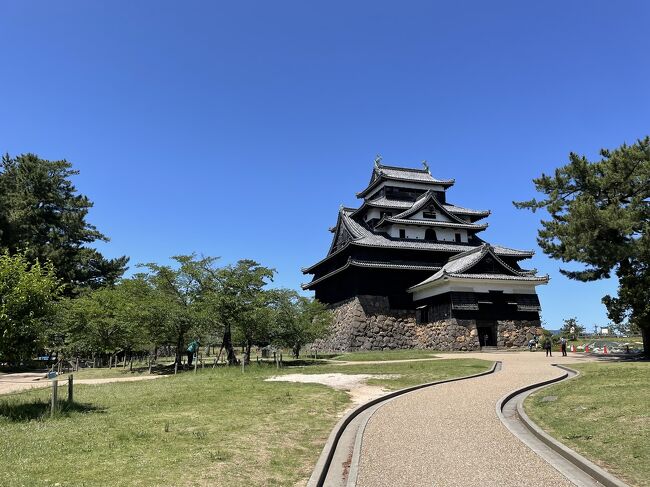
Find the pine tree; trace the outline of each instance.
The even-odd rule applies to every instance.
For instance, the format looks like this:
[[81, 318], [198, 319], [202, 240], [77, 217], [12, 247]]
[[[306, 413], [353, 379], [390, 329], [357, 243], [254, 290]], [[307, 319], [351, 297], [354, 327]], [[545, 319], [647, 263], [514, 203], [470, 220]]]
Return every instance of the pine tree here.
[[96, 241], [108, 241], [107, 237], [85, 220], [93, 204], [86, 195], [79, 194], [70, 179], [78, 173], [67, 160], [51, 161], [41, 159], [32, 153], [12, 158], [5, 154], [0, 165], [0, 248], [6, 249], [12, 254], [21, 251], [33, 262], [52, 262], [58, 277], [66, 286], [65, 293], [73, 296], [80, 288], [87, 287], [95, 288], [114, 283], [125, 271], [128, 260], [125, 256], [114, 259], [106, 259], [98, 250], [86, 246]]
[[613, 273], [619, 278], [618, 296], [604, 296], [603, 302], [607, 308], [609, 318], [617, 324], [626, 321], [641, 329], [646, 356], [650, 352], [650, 136], [630, 145], [623, 145], [613, 150], [600, 150], [601, 160], [589, 162], [586, 157], [571, 153], [567, 165], [556, 169], [554, 176], [544, 175], [534, 180], [537, 191], [545, 195], [544, 199], [514, 203], [517, 208], [546, 209], [551, 218], [541, 221], [542, 228], [538, 231], [538, 243], [547, 255], [565, 262], [585, 263], [585, 269], [578, 271], [560, 270], [569, 278], [584, 281], [592, 281], [610, 277]]

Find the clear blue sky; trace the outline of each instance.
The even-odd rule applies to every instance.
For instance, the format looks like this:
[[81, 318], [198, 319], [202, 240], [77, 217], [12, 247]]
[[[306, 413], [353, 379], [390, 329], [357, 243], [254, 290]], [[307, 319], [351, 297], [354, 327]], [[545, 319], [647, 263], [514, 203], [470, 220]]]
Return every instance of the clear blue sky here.
[[100, 248], [107, 256], [130, 255], [132, 264], [148, 261], [165, 262], [170, 255], [195, 251], [222, 257], [224, 263], [250, 257], [278, 270], [277, 285], [296, 287], [307, 278], [298, 270], [325, 255], [339, 204], [356, 205], [354, 194], [367, 184], [376, 152], [383, 154], [385, 164], [417, 166], [427, 158], [436, 177], [457, 179], [447, 198], [460, 205], [491, 209], [490, 228], [481, 235], [490, 242], [539, 251], [531, 263], [553, 279], [539, 291], [549, 328], [558, 328], [562, 318], [576, 316], [590, 327], [607, 322], [600, 296], [615, 289], [615, 282], [584, 284], [569, 281], [558, 273], [559, 263], [546, 258], [536, 246], [537, 215], [513, 209], [511, 201], [535, 196], [531, 178], [565, 163], [570, 150], [595, 157], [600, 147], [614, 147], [650, 133], [649, 46], [650, 4], [644, 1], [431, 2], [182, 1], [74, 1], [1, 2], [0, 7], [0, 152], [34, 152], [47, 159], [67, 158], [81, 171], [76, 186], [96, 203], [89, 220], [113, 240]]

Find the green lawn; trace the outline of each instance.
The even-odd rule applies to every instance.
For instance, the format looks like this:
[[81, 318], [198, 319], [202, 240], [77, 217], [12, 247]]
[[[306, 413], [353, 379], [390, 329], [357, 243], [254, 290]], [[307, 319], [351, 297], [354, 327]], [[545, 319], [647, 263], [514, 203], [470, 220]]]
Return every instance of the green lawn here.
[[[399, 374], [400, 379], [385, 379], [377, 382], [392, 388], [453, 376], [466, 375], [487, 369], [491, 362], [459, 359], [412, 363], [369, 365], [318, 365], [277, 369], [267, 365], [252, 365], [242, 374], [241, 369], [221, 367], [149, 381], [108, 384], [99, 386], [79, 385], [75, 388], [76, 405], [52, 419], [47, 414], [48, 390], [40, 390], [0, 398], [0, 485], [17, 486], [133, 486], [210, 485], [293, 486], [305, 483], [331, 429], [350, 403], [347, 394], [322, 385], [263, 381], [268, 377], [279, 374], [339, 372], [354, 373]], [[59, 393], [65, 398], [65, 387]]]
[[[559, 440], [605, 468], [631, 485], [650, 486], [650, 362], [632, 362], [628, 363], [591, 363], [572, 366], [582, 373], [579, 377], [532, 394], [525, 402], [526, 411], [534, 421]], [[557, 396], [557, 401], [542, 402], [542, 397]]]
[[335, 357], [335, 360], [346, 361], [376, 361], [397, 360], [412, 359], [435, 358], [435, 353], [431, 350], [408, 349], [404, 350], [366, 351], [344, 353]]

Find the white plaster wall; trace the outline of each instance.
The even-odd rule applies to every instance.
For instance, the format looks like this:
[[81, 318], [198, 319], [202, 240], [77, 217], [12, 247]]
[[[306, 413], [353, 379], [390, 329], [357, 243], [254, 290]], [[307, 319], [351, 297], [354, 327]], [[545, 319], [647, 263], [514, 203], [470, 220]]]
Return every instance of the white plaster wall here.
[[453, 281], [446, 281], [429, 288], [419, 290], [413, 293], [414, 302], [419, 300], [453, 291], [458, 292], [467, 292], [486, 293], [490, 291], [502, 291], [506, 294], [536, 294], [535, 287], [540, 283], [526, 282], [502, 281], [479, 281], [471, 284], [465, 283], [461, 284]]
[[[429, 227], [425, 227], [398, 225], [390, 225], [387, 230], [390, 235], [395, 238], [399, 238], [399, 229], [405, 229], [406, 233], [406, 238], [415, 239], [424, 239], [426, 230]], [[467, 230], [463, 229], [452, 229], [437, 227], [431, 227], [435, 230], [438, 241], [455, 242], [455, 233], [461, 233], [461, 241], [466, 243], [468, 240]]]
[[[436, 210], [436, 216], [435, 221], [448, 222], [452, 220], [439, 210]], [[426, 209], [423, 209], [412, 216], [410, 218], [414, 219], [429, 220], [434, 220], [432, 219], [424, 218], [423, 212], [424, 214], [425, 210]]]
[[[379, 219], [382, 212], [388, 212], [392, 213], [392, 216], [396, 216], [401, 213], [407, 210], [403, 209], [395, 209], [391, 210], [389, 209], [369, 208], [366, 213], [364, 218], [367, 220], [375, 218]], [[409, 217], [409, 219], [430, 220], [434, 221], [447, 222], [451, 222], [451, 219], [449, 218], [441, 212], [437, 211], [435, 220], [426, 218], [424, 218], [423, 214], [425, 210], [424, 209], [420, 211]]]
[[379, 219], [382, 211], [385, 212], [387, 211], [392, 213], [394, 215], [393, 216], [402, 211], [403, 210], [391, 210], [387, 209], [369, 208], [367, 211], [366, 215], [365, 220], [369, 220], [375, 218]]

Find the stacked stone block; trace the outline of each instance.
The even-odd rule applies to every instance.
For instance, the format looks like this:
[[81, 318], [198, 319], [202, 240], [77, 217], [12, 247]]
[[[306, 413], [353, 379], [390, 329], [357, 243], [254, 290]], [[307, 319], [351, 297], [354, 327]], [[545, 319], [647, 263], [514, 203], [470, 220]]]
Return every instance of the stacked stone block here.
[[[431, 349], [445, 351], [468, 351], [481, 349], [475, 320], [460, 320], [455, 318], [424, 324], [416, 324], [415, 311], [390, 309], [388, 299], [380, 296], [359, 296], [332, 306], [334, 317], [329, 336], [322, 340], [318, 340], [312, 345], [313, 349], [336, 352], [361, 350], [420, 349]], [[529, 321], [497, 321], [497, 346], [503, 348], [524, 347], [533, 336], [542, 334], [539, 322]]]

